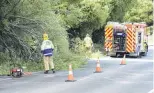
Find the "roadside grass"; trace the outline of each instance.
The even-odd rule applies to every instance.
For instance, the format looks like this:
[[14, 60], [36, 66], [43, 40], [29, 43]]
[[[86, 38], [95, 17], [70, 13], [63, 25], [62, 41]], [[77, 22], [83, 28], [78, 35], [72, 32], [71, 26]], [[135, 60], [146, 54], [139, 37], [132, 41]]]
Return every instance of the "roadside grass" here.
[[94, 44], [94, 47], [93, 52], [91, 58], [95, 58], [94, 59], [99, 57], [100, 58], [105, 56], [106, 54], [104, 50], [104, 48], [103, 44]]
[[94, 59], [105, 57], [104, 56], [99, 50], [97, 51], [93, 53], [92, 52], [91, 58]]
[[0, 75], [6, 75], [10, 73], [10, 70], [9, 65], [5, 64], [1, 64], [0, 67]]
[[[7, 56], [8, 55], [1, 55], [0, 62], [1, 60], [0, 69], [0, 75], [5, 75], [10, 74], [10, 69], [16, 66], [18, 67], [22, 67], [23, 68], [25, 72], [31, 72], [44, 71], [43, 57], [42, 59], [41, 57], [39, 62], [29, 61], [25, 61], [17, 59], [13, 61], [7, 61], [10, 60]], [[56, 70], [68, 70], [69, 63], [70, 64], [72, 64], [72, 68], [75, 69], [77, 69], [85, 65], [86, 63], [87, 65], [87, 60], [85, 56], [84, 52], [79, 52], [81, 53], [71, 53], [60, 55], [55, 55], [53, 59], [53, 60], [55, 67]], [[104, 56], [104, 53], [102, 52], [103, 46], [100, 44], [94, 44], [95, 48], [93, 50], [93, 54], [92, 52], [91, 58], [97, 59], [99, 56], [100, 58]], [[16, 65], [13, 65], [14, 64]]]
[[[0, 75], [6, 75], [10, 74], [11, 67], [12, 68], [17, 67], [21, 67], [23, 68], [25, 72], [31, 72], [44, 71], [44, 67], [43, 60], [42, 60], [38, 62], [31, 61], [27, 61], [15, 60], [14, 62], [10, 61], [12, 62], [4, 60], [2, 64], [0, 64]], [[68, 54], [70, 55], [61, 56], [61, 58], [54, 57], [54, 60], [53, 61], [55, 66], [55, 70], [68, 70], [69, 64], [72, 64], [72, 68], [75, 69], [77, 69], [81, 67], [86, 64], [87, 64], [87, 61], [84, 56], [79, 55], [75, 54], [70, 54], [72, 55]], [[14, 63], [16, 65], [13, 65]], [[11, 63], [12, 65], [10, 65]]]

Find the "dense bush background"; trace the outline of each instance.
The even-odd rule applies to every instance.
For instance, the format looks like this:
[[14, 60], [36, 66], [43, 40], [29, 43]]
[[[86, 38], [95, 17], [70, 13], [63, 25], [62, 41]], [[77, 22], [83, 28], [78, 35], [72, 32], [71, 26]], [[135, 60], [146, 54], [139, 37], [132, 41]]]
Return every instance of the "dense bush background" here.
[[85, 64], [84, 56], [83, 39], [88, 32], [90, 34], [96, 46], [94, 51], [97, 51], [99, 49], [103, 49], [104, 37], [104, 28], [105, 24], [109, 21], [128, 22], [143, 22], [141, 21], [147, 22], [148, 26], [152, 25], [152, 0], [93, 0], [1, 0], [0, 5], [0, 74], [8, 73], [9, 69], [15, 66], [20, 66], [25, 67], [25, 70], [34, 71], [43, 70], [42, 56], [40, 52], [40, 47], [42, 40], [42, 34], [46, 31], [49, 35], [50, 40], [52, 40], [55, 46], [54, 56], [54, 60], [56, 69], [66, 69], [69, 63], [72, 63], [74, 68], [77, 68]]

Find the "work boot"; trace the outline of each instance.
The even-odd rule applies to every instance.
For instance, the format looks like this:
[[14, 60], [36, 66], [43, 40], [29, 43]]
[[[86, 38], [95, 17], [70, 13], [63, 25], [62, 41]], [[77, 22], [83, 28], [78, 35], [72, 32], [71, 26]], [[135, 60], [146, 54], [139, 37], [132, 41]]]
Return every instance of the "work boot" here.
[[52, 69], [52, 72], [55, 73], [54, 69]]
[[45, 74], [48, 74], [49, 70], [47, 70], [43, 73]]

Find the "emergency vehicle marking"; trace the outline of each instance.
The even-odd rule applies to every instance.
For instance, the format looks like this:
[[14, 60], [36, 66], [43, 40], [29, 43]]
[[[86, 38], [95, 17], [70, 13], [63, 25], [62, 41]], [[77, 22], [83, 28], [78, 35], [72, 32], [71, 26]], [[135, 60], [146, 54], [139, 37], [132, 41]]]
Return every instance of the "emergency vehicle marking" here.
[[134, 52], [135, 50], [135, 33], [133, 29], [128, 29], [130, 33], [131, 31], [131, 43], [132, 51], [130, 52]]
[[132, 45], [133, 43], [133, 50], [135, 53], [135, 47], [136, 49], [135, 45], [136, 44], [135, 41], [136, 34], [135, 36], [135, 31], [133, 31], [132, 35], [133, 33], [132, 43], [133, 41]]
[[133, 31], [130, 29], [127, 30], [127, 35], [126, 39], [127, 39], [126, 43], [127, 43], [126, 47], [126, 51], [129, 52], [133, 52], [133, 51], [132, 38], [133, 40], [132, 35]]
[[127, 43], [126, 41], [127, 45], [126, 50], [128, 52], [134, 52], [135, 50], [135, 33], [132, 29], [128, 28], [127, 33]]
[[[128, 24], [130, 23], [126, 24], [128, 23], [121, 24], [117, 22], [112, 22], [114, 23], [110, 22], [112, 23], [109, 22], [105, 28], [105, 40], [104, 45], [106, 46], [104, 46], [107, 51], [113, 52], [113, 55], [115, 55], [115, 53], [120, 53], [118, 54], [125, 52], [123, 53], [127, 53], [131, 55], [131, 53], [137, 53], [138, 50], [138, 52], [142, 52], [146, 53], [147, 52], [146, 47], [147, 49], [148, 45], [145, 45], [144, 42], [148, 43], [147, 38], [147, 34], [146, 29], [143, 28], [147, 25], [145, 24], [141, 24], [143, 23], [139, 24], [134, 23]], [[116, 45], [119, 44], [120, 41], [120, 47], [116, 48], [117, 47]], [[117, 35], [117, 37], [115, 37], [115, 39], [114, 38], [114, 35]], [[115, 50], [113, 47], [113, 46], [114, 45], [115, 45]], [[141, 35], [136, 33], [142, 33]], [[113, 45], [113, 41], [114, 39], [115, 41], [114, 40], [115, 44], [114, 43]], [[113, 48], [114, 51], [110, 50]], [[114, 28], [114, 32], [113, 30]], [[117, 40], [117, 44], [116, 42]], [[125, 40], [122, 40], [123, 39]]]
[[111, 49], [112, 47], [112, 37], [113, 31], [112, 33], [113, 28], [107, 27], [105, 30], [105, 47]]

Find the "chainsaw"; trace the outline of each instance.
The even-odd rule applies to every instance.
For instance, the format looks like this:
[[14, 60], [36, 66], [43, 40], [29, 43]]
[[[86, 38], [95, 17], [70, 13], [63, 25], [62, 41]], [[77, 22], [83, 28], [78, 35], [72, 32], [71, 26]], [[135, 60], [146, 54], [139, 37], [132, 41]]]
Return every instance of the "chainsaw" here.
[[16, 78], [24, 76], [23, 75], [23, 69], [21, 68], [16, 68], [18, 67], [11, 69], [10, 71], [10, 75]]

